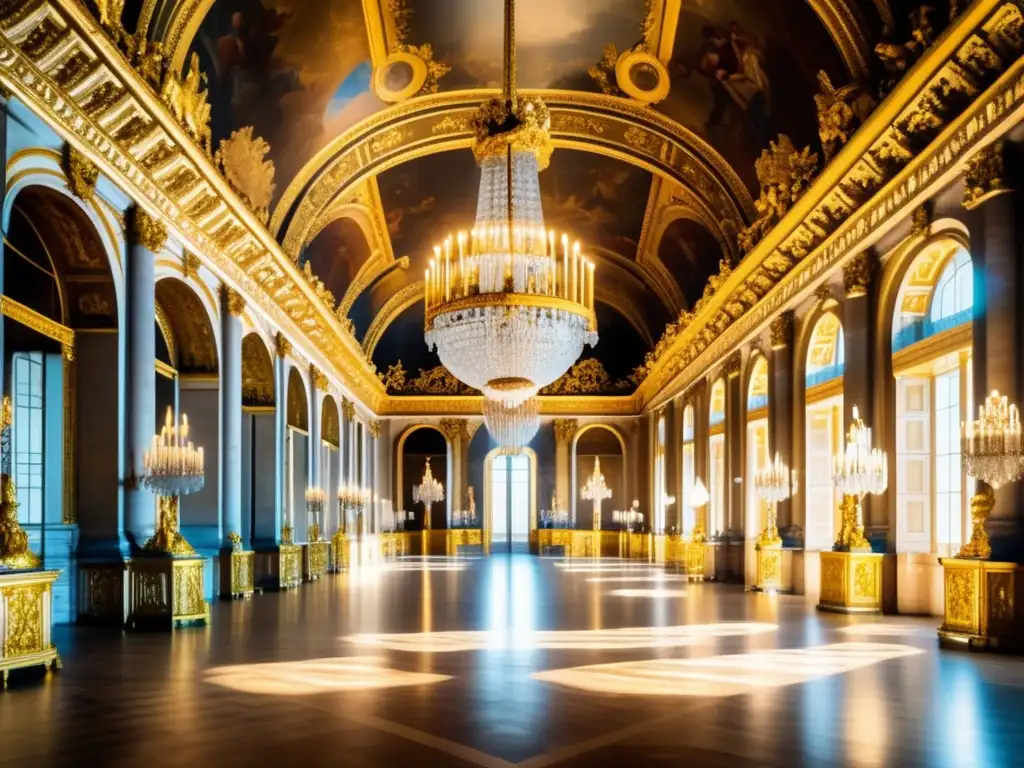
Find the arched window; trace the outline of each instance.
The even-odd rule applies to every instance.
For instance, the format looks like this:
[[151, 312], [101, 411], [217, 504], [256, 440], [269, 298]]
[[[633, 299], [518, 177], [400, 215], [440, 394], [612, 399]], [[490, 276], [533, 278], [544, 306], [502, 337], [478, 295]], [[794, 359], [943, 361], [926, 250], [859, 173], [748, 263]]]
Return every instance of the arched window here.
[[656, 495], [654, 517], [652, 521], [652, 530], [656, 533], [664, 532], [666, 521], [666, 486], [665, 457], [666, 429], [665, 417], [661, 415], [657, 423], [657, 440], [655, 466], [655, 491]]
[[901, 284], [893, 319], [892, 350], [896, 352], [936, 334], [971, 322], [973, 314], [973, 267], [970, 255], [957, 241], [941, 240], [930, 245], [916, 255]]
[[842, 376], [844, 371], [845, 355], [845, 346], [843, 329], [838, 317], [831, 312], [826, 312], [816, 321], [807, 352], [806, 387], [812, 387]]
[[708, 445], [708, 485], [709, 499], [708, 534], [721, 534], [725, 531], [726, 496], [728, 488], [726, 478], [726, 440], [725, 425], [726, 417], [725, 410], [726, 388], [724, 380], [720, 379], [712, 386], [710, 402], [710, 431]]
[[691, 404], [684, 408], [683, 418], [682, 473], [682, 487], [681, 514], [682, 534], [687, 535], [692, 531], [696, 521], [695, 511], [690, 508], [689, 501], [696, 478], [695, 474], [694, 429], [694, 410]]
[[[971, 319], [970, 314], [973, 308], [973, 269], [970, 257], [966, 250], [961, 247], [947, 263], [936, 284], [932, 298], [929, 316], [933, 326], [944, 322], [949, 328]], [[946, 328], [935, 328], [935, 332]]]

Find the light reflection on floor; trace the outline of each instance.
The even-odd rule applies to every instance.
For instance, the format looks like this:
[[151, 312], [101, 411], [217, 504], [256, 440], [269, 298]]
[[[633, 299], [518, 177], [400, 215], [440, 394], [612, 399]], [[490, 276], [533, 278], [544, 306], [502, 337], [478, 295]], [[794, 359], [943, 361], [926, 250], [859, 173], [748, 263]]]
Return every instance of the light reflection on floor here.
[[665, 582], [680, 581], [684, 582], [689, 580], [687, 576], [663, 574], [659, 573], [655, 575], [649, 575], [639, 574], [635, 576], [592, 577], [584, 579], [588, 583], [638, 582]]
[[687, 594], [686, 590], [678, 589], [655, 588], [651, 589], [633, 588], [619, 589], [610, 591], [609, 594], [613, 596], [633, 598], [667, 598], [682, 597]]
[[292, 696], [338, 691], [366, 690], [432, 684], [451, 679], [449, 676], [392, 669], [383, 666], [385, 660], [375, 657], [349, 657], [305, 660], [301, 661], [235, 665], [210, 668], [205, 675], [205, 681], [227, 688], [247, 693]]
[[921, 649], [903, 645], [849, 642], [801, 649], [770, 650], [751, 653], [689, 659], [659, 659], [596, 665], [539, 672], [531, 675], [535, 679], [596, 693], [675, 696], [731, 696], [761, 689], [785, 686], [843, 673], [892, 659], [926, 653]]
[[903, 637], [923, 637], [934, 638], [935, 634], [934, 628], [898, 623], [862, 623], [860, 624], [853, 624], [837, 629], [840, 634], [868, 637], [892, 637], [896, 636]]
[[594, 630], [562, 631], [454, 631], [394, 634], [361, 634], [345, 637], [346, 641], [357, 645], [378, 647], [390, 650], [420, 653], [437, 653], [505, 649], [603, 650], [682, 647], [713, 638], [756, 635], [777, 631], [777, 625], [753, 622], [727, 622], [729, 623], [659, 627], [638, 627]]

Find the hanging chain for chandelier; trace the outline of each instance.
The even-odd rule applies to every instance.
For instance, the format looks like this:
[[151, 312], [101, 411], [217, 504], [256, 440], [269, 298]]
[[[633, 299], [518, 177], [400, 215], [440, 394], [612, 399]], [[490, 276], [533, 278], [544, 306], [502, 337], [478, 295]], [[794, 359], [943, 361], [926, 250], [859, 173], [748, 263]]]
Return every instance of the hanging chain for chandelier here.
[[475, 224], [473, 230], [448, 237], [435, 250], [425, 277], [425, 339], [428, 347], [435, 348], [443, 364], [459, 380], [509, 407], [520, 406], [562, 375], [581, 354], [585, 345], [597, 343], [597, 327], [594, 309], [594, 262], [583, 255], [580, 244], [545, 228], [537, 173], [548, 166], [552, 150], [549, 109], [538, 96], [518, 96], [516, 89], [514, 0], [505, 0], [503, 97], [483, 103], [474, 117], [475, 141], [473, 152], [482, 171]]

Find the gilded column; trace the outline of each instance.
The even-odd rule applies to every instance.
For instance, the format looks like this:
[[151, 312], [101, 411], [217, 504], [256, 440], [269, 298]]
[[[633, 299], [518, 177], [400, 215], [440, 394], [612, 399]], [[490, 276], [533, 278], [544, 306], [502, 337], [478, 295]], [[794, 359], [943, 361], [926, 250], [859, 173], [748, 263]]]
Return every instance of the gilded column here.
[[281, 531], [285, 521], [284, 517], [286, 488], [286, 454], [288, 392], [289, 359], [292, 349], [292, 343], [279, 331], [275, 337], [276, 356], [275, 361], [275, 391], [277, 395], [275, 399], [275, 491], [273, 545], [281, 544]]
[[231, 534], [242, 535], [242, 490], [241, 483], [242, 461], [242, 327], [241, 314], [244, 310], [244, 301], [238, 293], [225, 285], [221, 285], [221, 380], [220, 385], [221, 407], [221, 434], [220, 438], [221, 458], [221, 505], [222, 549], [231, 550]]
[[737, 351], [725, 361], [723, 373], [726, 379], [726, 496], [727, 500], [726, 521], [727, 529], [740, 534], [743, 529], [745, 499], [743, 482], [734, 482], [738, 478], [742, 479], [744, 475], [744, 447], [746, 436], [741, 371], [741, 355]]
[[314, 365], [310, 364], [311, 402], [309, 444], [309, 487], [321, 487], [322, 470], [321, 461], [323, 452], [321, 448], [323, 400], [328, 390], [328, 381], [326, 375]]
[[343, 453], [342, 460], [344, 483], [351, 485], [359, 484], [355, 473], [356, 469], [355, 432], [355, 408], [351, 401], [343, 397], [342, 402], [342, 433]]
[[441, 419], [440, 427], [451, 447], [450, 476], [450, 490], [446, 507], [446, 515], [447, 527], [451, 527], [451, 512], [465, 508], [468, 504], [466, 482], [468, 463], [467, 451], [469, 438], [468, 425], [465, 419]]
[[141, 549], [155, 531], [155, 505], [152, 493], [137, 483], [142, 472], [144, 452], [149, 448], [156, 429], [155, 396], [155, 254], [162, 249], [167, 237], [164, 225], [136, 206], [128, 211], [126, 225], [129, 247], [126, 262], [126, 385], [125, 400], [126, 422], [126, 462], [125, 475], [126, 535], [133, 550]]
[[665, 439], [665, 486], [662, 492], [676, 500], [666, 507], [665, 523], [666, 531], [654, 531], [662, 534], [673, 526], [681, 529], [682, 523], [681, 507], [682, 499], [682, 467], [681, 452], [682, 402], [677, 399], [669, 403], [665, 411], [666, 424]]
[[[1021, 292], [1022, 276], [1020, 262], [1024, 238], [1020, 224], [1022, 195], [1007, 182], [1013, 174], [1007, 163], [1018, 158], [1007, 155], [1008, 148], [997, 142], [978, 153], [971, 161], [965, 174], [964, 206], [971, 210], [976, 220], [970, 224], [974, 276], [973, 363], [973, 386], [975, 410], [969, 417], [976, 418], [977, 407], [993, 389], [1020, 407], [1024, 405], [1021, 374], [1022, 310]], [[1008, 483], [994, 492], [994, 505], [986, 523], [991, 545], [991, 560], [1024, 563], [1024, 540], [1021, 516], [1024, 512], [1024, 483]]]
[[[553, 428], [555, 440], [555, 495], [560, 509], [574, 510], [573, 499], [573, 491], [571, 487], [571, 444], [578, 427], [578, 422], [574, 419], [554, 419]], [[542, 498], [541, 503], [542, 508], [546, 508], [547, 500]], [[627, 468], [623, 467], [624, 473]]]
[[369, 447], [367, 456], [369, 471], [369, 487], [373, 490], [374, 498], [371, 518], [372, 522], [371, 532], [376, 533], [380, 532], [381, 499], [388, 495], [380, 488], [379, 466], [378, 459], [379, 441], [381, 433], [381, 422], [375, 419], [368, 422], [367, 429], [369, 437], [368, 443]]
[[[787, 468], [794, 468], [793, 434], [794, 424], [793, 337], [793, 313], [787, 310], [773, 320], [770, 327], [769, 382], [768, 412], [769, 416], [769, 456], [773, 457], [776, 451]], [[788, 499], [777, 504], [778, 529], [783, 532], [794, 526], [792, 502]]]
[[[844, 432], [852, 422], [852, 411], [855, 406], [866, 425], [872, 425], [874, 410], [873, 383], [875, 295], [876, 285], [873, 280], [874, 270], [873, 253], [865, 252], [858, 255], [843, 268], [843, 277], [845, 297], [842, 313], [845, 361], [843, 379]], [[868, 495], [862, 502], [866, 536], [870, 539], [875, 535], [888, 546], [889, 528], [887, 516], [881, 514], [883, 506], [881, 500]], [[880, 439], [883, 431], [875, 429], [874, 445], [882, 450], [895, 451], [895, 446], [882, 445]]]

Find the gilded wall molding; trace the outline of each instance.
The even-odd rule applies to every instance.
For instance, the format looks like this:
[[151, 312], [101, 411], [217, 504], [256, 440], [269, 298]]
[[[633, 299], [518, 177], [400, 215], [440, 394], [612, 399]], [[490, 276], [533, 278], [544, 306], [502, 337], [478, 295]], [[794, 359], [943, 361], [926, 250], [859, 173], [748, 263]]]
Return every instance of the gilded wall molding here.
[[35, 310], [16, 301], [7, 296], [0, 296], [0, 315], [4, 316], [61, 344], [65, 358], [69, 361], [74, 360], [75, 331], [41, 314]]
[[[428, 96], [382, 110], [343, 133], [308, 162], [284, 192], [272, 216], [270, 227], [290, 255], [299, 253], [316, 222], [339, 199], [344, 199], [355, 185], [394, 166], [437, 152], [470, 147], [474, 139], [470, 119], [480, 103], [495, 96], [494, 90], [469, 90]], [[543, 97], [551, 112], [553, 145], [598, 153], [636, 165], [696, 192], [717, 219], [734, 221], [739, 229], [755, 216], [749, 192], [729, 164], [707, 143], [670, 119], [630, 101], [598, 94], [558, 90], [523, 91]]]
[[[961, 173], [968, 157], [1019, 122], [1024, 110], [1024, 44], [1019, 31], [1024, 16], [1020, 0], [977, 0], [918, 61], [894, 92], [875, 111], [782, 219], [732, 271], [712, 298], [654, 362], [636, 395], [650, 408], [686, 388], [715, 362], [760, 330], [776, 313], [793, 305], [813, 291], [818, 282], [846, 260], [871, 246], [939, 188]], [[947, 122], [949, 101], [960, 104], [969, 99], [969, 106]], [[1013, 63], [996, 71], [987, 68], [992, 61]], [[979, 53], [979, 46], [992, 53], [996, 58]], [[975, 30], [984, 30], [984, 39]]]
[[[343, 384], [372, 406], [384, 394], [358, 343], [270, 235], [218, 171], [206, 152], [177, 121], [149, 82], [134, 70], [118, 47], [81, 3], [70, 0], [31, 0], [5, 10], [0, 7], [0, 81], [149, 213], [168, 227], [186, 248], [200, 255], [218, 278], [232, 284], [274, 325], [303, 340], [308, 353], [320, 354], [327, 367], [334, 368]], [[35, 31], [45, 29], [45, 40]], [[163, 17], [157, 12], [158, 27]]]

